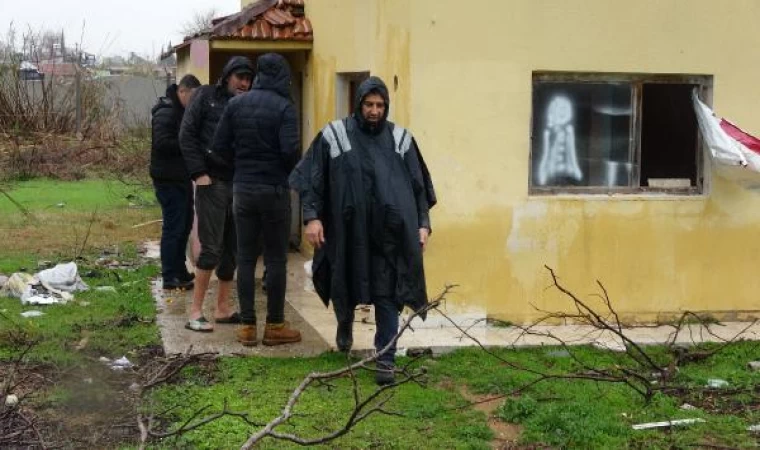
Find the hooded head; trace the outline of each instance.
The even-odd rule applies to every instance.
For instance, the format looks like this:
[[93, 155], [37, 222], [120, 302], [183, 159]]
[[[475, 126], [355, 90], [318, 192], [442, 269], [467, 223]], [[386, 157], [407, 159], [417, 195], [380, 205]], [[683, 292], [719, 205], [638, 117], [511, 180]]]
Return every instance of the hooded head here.
[[357, 90], [355, 102], [355, 109], [353, 113], [354, 117], [363, 131], [373, 133], [378, 133], [384, 129], [389, 112], [390, 104], [388, 90], [384, 82], [378, 77], [372, 76], [360, 84]]
[[[254, 69], [252, 62], [249, 58], [241, 56], [235, 56], [229, 60], [223, 69], [222, 74], [218, 82], [218, 86], [226, 88], [233, 96], [248, 91], [251, 85], [250, 81], [253, 77]], [[231, 80], [232, 75], [236, 75], [235, 79]]]
[[288, 98], [290, 97], [291, 74], [287, 60], [281, 55], [274, 53], [268, 53], [261, 56], [257, 59], [257, 75], [254, 82], [254, 89], [258, 89], [275, 91], [282, 96]]
[[151, 112], [152, 115], [156, 113], [159, 109], [166, 108], [181, 108], [181, 104], [178, 97], [178, 88], [177, 84], [172, 84], [166, 88], [165, 97], [160, 97], [157, 103], [152, 107]]

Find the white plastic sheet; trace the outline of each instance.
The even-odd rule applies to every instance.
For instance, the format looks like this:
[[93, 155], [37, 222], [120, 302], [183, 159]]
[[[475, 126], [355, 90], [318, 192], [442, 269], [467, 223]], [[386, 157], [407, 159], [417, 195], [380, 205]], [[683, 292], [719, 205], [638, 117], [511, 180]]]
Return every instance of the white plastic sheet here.
[[728, 165], [734, 165], [749, 166], [749, 161], [747, 155], [750, 151], [741, 144], [730, 137], [720, 126], [720, 119], [716, 117], [712, 110], [699, 99], [694, 91], [692, 98], [698, 122], [700, 132], [711, 152], [712, 157], [718, 162]]
[[78, 270], [77, 265], [73, 262], [63, 264], [59, 264], [52, 268], [41, 271], [36, 276], [46, 288], [68, 292], [87, 290], [87, 286], [78, 275]]
[[89, 288], [78, 275], [78, 270], [76, 264], [72, 262], [65, 264], [60, 264], [51, 269], [43, 270], [34, 276], [21, 272], [12, 274], [0, 291], [0, 295], [19, 298], [24, 305], [47, 305], [67, 302], [73, 300], [72, 292], [85, 290]]
[[[713, 111], [698, 98], [695, 91], [692, 95], [693, 103], [698, 122], [700, 133], [710, 151], [713, 161], [718, 163], [715, 167], [717, 175], [736, 183], [748, 189], [760, 190], [760, 155], [756, 152], [751, 150], [741, 142], [729, 135], [722, 125], [723, 121], [715, 115]], [[750, 139], [756, 139], [750, 135]]]
[[31, 286], [36, 284], [37, 280], [30, 274], [21, 272], [12, 274], [0, 290], [0, 295], [13, 298], [18, 298], [20, 299], [25, 297], [31, 296]]

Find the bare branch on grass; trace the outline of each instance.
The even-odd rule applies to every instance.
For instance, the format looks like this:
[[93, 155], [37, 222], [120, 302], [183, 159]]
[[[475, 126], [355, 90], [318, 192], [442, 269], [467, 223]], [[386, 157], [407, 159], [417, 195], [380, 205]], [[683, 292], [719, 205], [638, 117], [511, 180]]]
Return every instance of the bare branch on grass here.
[[[200, 418], [211, 406], [206, 405], [196, 410], [186, 421], [176, 428], [166, 431], [159, 431], [155, 429], [156, 423], [160, 418], [164, 417], [180, 405], [175, 405], [156, 414], [138, 414], [137, 421], [137, 426], [140, 431], [140, 449], [144, 449], [151, 439], [163, 439], [182, 435], [188, 432], [195, 430], [224, 417], [233, 417], [239, 419], [252, 426], [262, 426], [249, 419], [247, 412], [237, 412], [229, 409], [226, 400], [222, 411]], [[143, 381], [139, 386], [139, 397], [145, 401], [149, 391], [174, 379], [184, 368], [198, 363], [215, 361], [218, 355], [211, 353], [191, 354], [192, 347], [183, 355], [173, 355], [163, 359], [155, 360], [143, 367], [138, 374]]]
[[91, 214], [90, 218], [88, 221], [87, 229], [85, 234], [82, 240], [81, 245], [78, 245], [78, 231], [75, 227], [75, 242], [74, 261], [79, 260], [83, 255], [86, 248], [87, 243], [91, 235], [93, 224], [96, 222], [98, 213], [97, 208]]
[[[595, 282], [602, 293], [593, 295], [602, 301], [605, 311], [597, 311], [564, 286], [554, 271], [546, 266], [552, 278], [552, 286], [572, 301], [575, 312], [548, 312], [537, 309], [545, 315], [530, 324], [517, 327], [520, 331], [515, 343], [529, 335], [548, 339], [563, 349], [579, 369], [571, 373], [559, 373], [525, 367], [510, 360], [491, 350], [470, 333], [471, 326], [465, 329], [440, 310], [438, 312], [460, 331], [464, 337], [476, 343], [481, 350], [500, 361], [510, 369], [533, 374], [536, 378], [508, 393], [482, 400], [486, 402], [517, 395], [539, 383], [553, 379], [576, 380], [623, 384], [639, 394], [648, 402], [657, 391], [673, 390], [668, 385], [678, 367], [689, 362], [701, 361], [715, 355], [740, 338], [746, 331], [757, 323], [755, 320], [729, 339], [722, 339], [709, 328], [713, 323], [691, 312], [685, 312], [678, 321], [671, 324], [674, 330], [665, 344], [670, 349], [671, 359], [660, 361], [629, 336], [619, 314], [613, 306], [607, 288], [599, 281]], [[607, 335], [623, 343], [623, 351], [609, 353], [614, 356], [614, 362], [602, 365], [596, 362], [586, 362], [572, 344]], [[722, 341], [721, 345], [708, 351], [691, 350], [675, 345], [677, 337], [689, 326], [688, 321], [695, 322], [716, 340]], [[558, 335], [541, 325], [558, 322], [587, 325], [592, 328], [571, 341]], [[692, 334], [692, 344], [697, 343]], [[469, 403], [459, 408], [473, 405]]]
[[[359, 423], [374, 414], [398, 415], [398, 413], [387, 411], [384, 407], [391, 400], [394, 388], [411, 382], [418, 382], [428, 373], [424, 367], [414, 370], [409, 370], [408, 366], [394, 369], [403, 377], [391, 384], [379, 387], [365, 398], [361, 400], [361, 394], [356, 377], [356, 371], [360, 369], [375, 370], [368, 366], [393, 348], [404, 333], [409, 330], [414, 319], [424, 317], [432, 310], [438, 310], [448, 295], [456, 286], [448, 284], [441, 293], [422, 308], [409, 316], [403, 323], [394, 337], [385, 347], [374, 354], [338, 370], [324, 373], [314, 372], [305, 377], [289, 398], [280, 415], [271, 421], [262, 429], [250, 437], [240, 449], [249, 449], [266, 437], [290, 441], [302, 445], [312, 445], [326, 443], [335, 439], [347, 433]], [[323, 436], [310, 439], [275, 431], [277, 427], [287, 422], [293, 415], [293, 411], [301, 397], [312, 384], [324, 383], [347, 376], [351, 378], [352, 386], [352, 392], [354, 400], [354, 408], [341, 428]]]
[[[24, 328], [11, 319], [5, 313], [0, 313], [0, 318], [12, 324], [12, 329], [5, 331], [6, 336], [11, 343], [18, 348], [18, 354], [7, 363], [8, 372], [4, 374], [4, 379], [0, 386], [0, 447], [38, 447], [44, 449], [49, 449], [34, 420], [27, 417], [22, 410], [23, 405], [26, 395], [21, 395], [18, 391], [19, 387], [28, 382], [35, 374], [31, 371], [26, 375], [21, 375], [27, 365], [27, 356], [39, 343], [39, 339], [32, 339]], [[6, 402], [6, 398], [12, 395], [16, 396], [15, 404]]]
[[4, 189], [0, 185], [0, 193], [10, 201], [26, 218], [32, 220], [36, 220], [36, 217], [25, 207], [21, 204]]
[[[508, 393], [458, 407], [458, 409], [517, 395], [543, 382], [550, 380], [575, 380], [625, 385], [649, 402], [657, 391], [668, 392], [675, 387], [668, 384], [676, 366], [694, 360], [700, 360], [714, 355], [738, 339], [738, 335], [726, 340], [722, 345], [708, 352], [691, 352], [691, 356], [663, 361], [649, 353], [646, 347], [639, 344], [630, 337], [603, 284], [597, 281], [605, 311], [600, 313], [564, 286], [551, 268], [546, 267], [552, 278], [554, 287], [572, 301], [574, 312], [549, 312], [531, 324], [517, 327], [521, 330], [519, 339], [527, 335], [541, 336], [550, 339], [566, 351], [578, 369], [569, 373], [525, 366], [509, 359], [488, 347], [470, 332], [471, 327], [463, 328], [440, 308], [446, 296], [455, 286], [449, 286], [426, 306], [406, 319], [391, 343], [373, 355], [331, 372], [315, 372], [307, 375], [292, 392], [279, 415], [251, 435], [241, 448], [249, 449], [266, 438], [283, 440], [302, 445], [324, 444], [348, 433], [359, 423], [376, 414], [400, 416], [398, 412], [388, 411], [387, 406], [399, 386], [410, 383], [422, 383], [427, 370], [423, 367], [412, 369], [418, 358], [395, 370], [399, 377], [395, 383], [377, 388], [367, 396], [361, 391], [357, 372], [378, 370], [370, 365], [388, 351], [410, 327], [413, 320], [435, 310], [485, 353], [499, 361], [509, 369], [533, 375], [533, 379]], [[292, 419], [299, 416], [295, 411], [301, 398], [310, 388], [321, 387], [334, 391], [339, 386], [333, 382], [342, 378], [349, 378], [353, 407], [343, 423], [335, 430], [318, 430], [321, 435], [316, 437], [304, 437], [297, 434], [278, 431], [281, 426], [293, 426]], [[587, 336], [611, 335], [624, 344], [624, 351], [610, 353], [616, 357], [608, 364], [586, 361], [574, 349], [572, 344], [550, 331], [537, 329], [539, 325], [558, 321], [566, 323], [578, 323], [592, 326]], [[174, 431], [158, 432], [151, 429], [153, 417], [139, 419], [143, 445], [151, 438], [175, 436], [198, 428], [222, 417], [229, 416], [238, 417], [253, 425], [246, 414], [229, 411], [226, 404], [221, 412], [200, 418], [207, 408], [200, 409]], [[169, 365], [156, 372], [147, 388], [166, 382], [187, 364]], [[682, 332], [689, 318], [693, 320], [699, 317], [688, 312], [673, 325], [675, 336]], [[675, 338], [668, 345], [674, 348]], [[709, 325], [698, 320], [702, 327]]]

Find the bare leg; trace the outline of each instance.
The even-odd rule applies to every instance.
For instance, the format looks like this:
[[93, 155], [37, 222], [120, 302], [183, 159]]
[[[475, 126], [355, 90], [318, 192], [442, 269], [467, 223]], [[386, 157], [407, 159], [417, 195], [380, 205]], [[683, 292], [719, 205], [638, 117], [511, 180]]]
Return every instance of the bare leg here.
[[204, 270], [196, 268], [195, 288], [193, 292], [193, 300], [189, 316], [190, 320], [196, 320], [203, 316], [203, 305], [206, 293], [209, 287], [212, 270]]
[[233, 280], [227, 281], [222, 281], [220, 280], [218, 284], [217, 297], [217, 302], [215, 316], [217, 318], [226, 318], [231, 316], [234, 311], [230, 306], [229, 300], [233, 284]]

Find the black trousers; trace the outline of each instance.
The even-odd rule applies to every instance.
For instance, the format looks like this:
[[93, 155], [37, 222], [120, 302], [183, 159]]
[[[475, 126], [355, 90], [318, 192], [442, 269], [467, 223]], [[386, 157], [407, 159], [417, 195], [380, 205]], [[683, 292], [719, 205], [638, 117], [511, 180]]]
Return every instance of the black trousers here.
[[156, 197], [161, 207], [163, 223], [160, 245], [162, 278], [170, 282], [175, 279], [185, 279], [188, 275], [185, 263], [185, 253], [189, 235], [191, 231], [193, 218], [193, 198], [192, 185], [189, 179], [184, 182], [161, 181], [153, 180]]
[[267, 303], [267, 323], [282, 323], [284, 319], [284, 310], [286, 278], [287, 252], [290, 228], [290, 197], [288, 188], [280, 186], [260, 185], [247, 185], [242, 189], [235, 189], [233, 205], [238, 241], [237, 251], [239, 264], [238, 277], [238, 293], [242, 323], [256, 325], [255, 300], [255, 283], [254, 276], [258, 257], [261, 251], [261, 241], [263, 237], [263, 251], [266, 268]]

